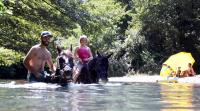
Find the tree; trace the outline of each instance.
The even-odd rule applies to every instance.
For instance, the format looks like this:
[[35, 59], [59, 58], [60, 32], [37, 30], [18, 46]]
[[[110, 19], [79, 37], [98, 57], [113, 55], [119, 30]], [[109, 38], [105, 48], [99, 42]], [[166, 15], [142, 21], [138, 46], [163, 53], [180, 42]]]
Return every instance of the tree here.
[[[135, 42], [130, 42], [126, 44], [127, 49], [134, 49], [133, 53], [139, 48], [135, 48], [139, 45], [142, 51], [136, 54], [135, 54], [139, 56], [144, 63], [140, 68], [150, 65], [149, 67], [156, 65], [154, 66], [159, 66], [171, 55], [180, 51], [184, 51], [191, 52], [195, 59], [198, 60], [199, 50], [198, 45], [199, 47], [199, 25], [200, 21], [198, 20], [199, 12], [197, 7], [199, 7], [199, 1], [193, 0], [188, 0], [184, 1], [178, 0], [162, 0], [158, 1], [140, 1], [144, 3], [142, 3], [134, 1], [135, 5], [136, 16], [132, 17], [137, 19], [134, 20], [139, 20], [139, 22], [133, 21], [132, 25], [126, 35], [131, 35], [127, 40], [131, 38], [136, 38], [140, 39], [143, 38], [143, 41], [131, 48], [130, 44]], [[137, 30], [137, 34], [131, 34], [132, 30], [138, 26]], [[199, 70], [199, 62], [197, 61], [195, 65], [196, 70]], [[145, 55], [149, 55], [148, 60], [145, 60]], [[144, 68], [150, 70], [156, 70], [152, 67], [152, 69]], [[158, 68], [157, 73], [159, 72], [160, 67], [156, 67]], [[134, 57], [132, 61], [135, 61]], [[132, 64], [133, 67], [136, 64]], [[145, 52], [146, 54], [143, 54]]]

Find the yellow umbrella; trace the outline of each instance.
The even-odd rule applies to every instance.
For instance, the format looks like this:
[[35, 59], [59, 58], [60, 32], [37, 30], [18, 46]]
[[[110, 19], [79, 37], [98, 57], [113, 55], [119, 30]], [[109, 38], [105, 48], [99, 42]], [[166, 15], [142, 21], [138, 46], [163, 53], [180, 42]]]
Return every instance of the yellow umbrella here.
[[[172, 71], [176, 71], [177, 68], [180, 67], [181, 67], [181, 71], [187, 70], [188, 68], [188, 64], [191, 63], [193, 65], [195, 61], [191, 54], [191, 53], [184, 52], [180, 52], [178, 53], [173, 55], [168, 58], [163, 64], [166, 64], [164, 65], [163, 66], [160, 73], [161, 76], [165, 77], [170, 75]], [[168, 70], [167, 68], [165, 67], [170, 66], [170, 67]], [[170, 73], [169, 69], [171, 70], [171, 71]]]
[[165, 64], [164, 63], [160, 72], [160, 76], [164, 77], [168, 77], [172, 72], [173, 71], [170, 67]]

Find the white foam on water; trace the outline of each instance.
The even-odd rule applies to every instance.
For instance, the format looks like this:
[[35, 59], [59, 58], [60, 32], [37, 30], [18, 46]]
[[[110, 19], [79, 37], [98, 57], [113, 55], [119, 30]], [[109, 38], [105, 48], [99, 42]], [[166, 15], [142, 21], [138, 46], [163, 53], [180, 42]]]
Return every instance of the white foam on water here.
[[134, 76], [129, 76], [117, 77], [113, 77], [109, 78], [109, 81], [112, 82], [156, 82], [158, 80], [163, 80], [163, 78], [157, 75], [155, 76], [141, 75], [132, 75]]
[[118, 86], [122, 86], [124, 84], [120, 83], [107, 83], [102, 85], [107, 86], [113, 86], [111, 87], [115, 86], [113, 87]]
[[[113, 77], [109, 78], [109, 81], [112, 82], [149, 82], [147, 83], [151, 82], [153, 83], [159, 81], [166, 80], [166, 78], [164, 78], [158, 75], [151, 75], [153, 76], [145, 75], [135, 75], [131, 76], [117, 77]], [[180, 83], [191, 83], [200, 84], [200, 75], [197, 75], [193, 77], [176, 78], [175, 79]], [[173, 80], [175, 78], [169, 78], [169, 80]]]
[[200, 76], [198, 75], [199, 76], [191, 77], [187, 77], [178, 79], [178, 82], [183, 83], [191, 83], [200, 84]]
[[40, 82], [30, 83], [20, 84], [16, 84], [15, 81], [11, 81], [10, 83], [0, 84], [0, 87], [5, 88], [22, 88], [37, 89], [55, 89], [61, 87], [60, 85], [55, 84], [51, 84], [47, 83], [49, 84]]
[[[139, 82], [156, 83], [158, 81], [166, 80], [166, 78], [164, 78], [158, 75], [148, 76], [150, 75], [133, 75], [133, 76], [115, 77], [110, 77], [108, 83], [92, 84], [79, 84], [69, 83], [68, 86], [69, 88], [73, 88], [87, 86], [94, 86], [98, 85], [109, 86], [119, 86], [124, 85], [121, 83], [135, 82]], [[16, 82], [14, 81], [9, 82], [11, 83], [0, 83], [0, 87], [3, 88], [21, 88], [38, 89], [55, 89], [61, 87], [60, 85], [56, 84], [44, 83], [40, 82], [30, 83], [20, 84], [16, 84]], [[185, 83], [200, 84], [200, 75], [197, 75], [193, 77], [188, 77], [180, 78], [176, 79], [179, 83]], [[169, 78], [169, 79], [173, 79], [175, 78]]]

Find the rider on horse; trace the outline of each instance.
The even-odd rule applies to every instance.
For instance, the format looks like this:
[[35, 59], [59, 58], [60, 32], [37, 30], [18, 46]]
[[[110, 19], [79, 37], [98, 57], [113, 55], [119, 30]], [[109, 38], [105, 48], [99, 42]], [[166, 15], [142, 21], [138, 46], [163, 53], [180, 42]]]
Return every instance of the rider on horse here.
[[81, 37], [80, 35], [79, 42], [79, 46], [77, 46], [74, 53], [74, 57], [77, 62], [76, 66], [74, 68], [73, 72], [73, 76], [72, 78], [74, 82], [76, 82], [78, 77], [80, 74], [81, 69], [82, 69], [84, 64], [87, 64], [90, 60], [94, 59], [93, 58], [90, 48], [87, 46], [88, 42], [87, 36], [83, 35]]

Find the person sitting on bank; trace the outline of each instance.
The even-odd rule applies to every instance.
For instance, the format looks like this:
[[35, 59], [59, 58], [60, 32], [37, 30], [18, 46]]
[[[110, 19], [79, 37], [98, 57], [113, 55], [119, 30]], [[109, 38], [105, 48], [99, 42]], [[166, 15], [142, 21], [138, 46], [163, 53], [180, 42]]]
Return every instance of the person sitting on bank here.
[[80, 72], [83, 66], [83, 64], [87, 63], [91, 60], [93, 59], [93, 58], [90, 48], [87, 46], [88, 42], [87, 36], [83, 35], [81, 37], [80, 35], [79, 42], [79, 46], [76, 47], [74, 54], [74, 58], [77, 62], [77, 63], [74, 67], [73, 72], [73, 76], [72, 78], [75, 83], [77, 79], [80, 74]]
[[46, 74], [45, 76], [45, 73], [44, 68], [46, 64], [46, 62], [48, 66], [51, 72], [52, 71], [54, 74], [56, 69], [55, 66], [53, 64], [51, 53], [48, 51], [47, 46], [49, 45], [52, 34], [50, 32], [46, 31], [45, 31], [41, 33], [40, 38], [40, 43], [31, 47], [31, 48], [25, 57], [23, 61], [24, 65], [28, 71], [27, 80], [30, 82], [36, 81], [37, 82], [44, 82]]
[[174, 76], [179, 77], [181, 76], [181, 67], [178, 67], [176, 73], [177, 74]]
[[187, 69], [188, 76], [194, 76], [196, 74], [193, 68], [191, 63], [188, 63], [188, 71]]
[[185, 77], [194, 76], [196, 74], [193, 68], [191, 63], [188, 63], [188, 69], [183, 71], [182, 72], [181, 77]]

